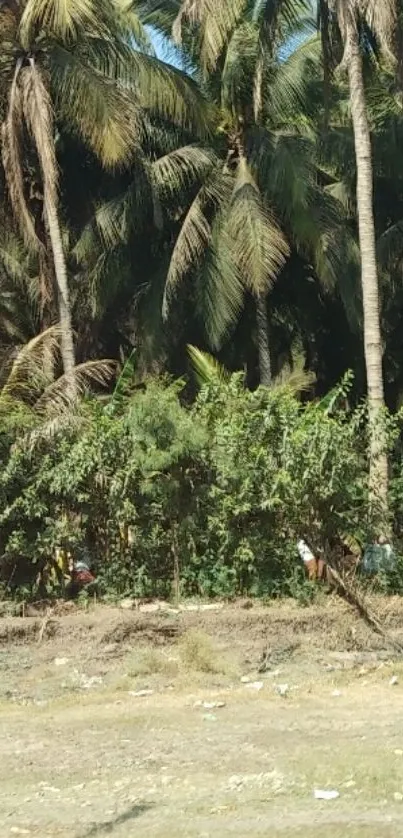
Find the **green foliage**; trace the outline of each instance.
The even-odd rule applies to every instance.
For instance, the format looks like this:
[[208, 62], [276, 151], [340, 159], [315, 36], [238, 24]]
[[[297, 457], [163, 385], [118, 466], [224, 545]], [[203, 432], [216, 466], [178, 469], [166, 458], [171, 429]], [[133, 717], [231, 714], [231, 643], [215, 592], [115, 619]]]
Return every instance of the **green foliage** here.
[[[321, 32], [332, 55], [322, 57], [310, 0], [205, 0], [141, 0], [135, 3], [106, 0], [23, 0], [0, 4], [0, 31], [3, 70], [0, 97], [4, 163], [0, 181], [0, 558], [2, 579], [28, 594], [59, 545], [91, 552], [103, 594], [233, 596], [240, 592], [274, 596], [290, 594], [305, 604], [315, 592], [305, 580], [295, 552], [296, 539], [305, 534], [319, 551], [331, 552], [340, 534], [348, 534], [362, 545], [373, 536], [367, 501], [366, 416], [364, 408], [353, 409], [365, 392], [355, 190], [356, 174], [347, 85], [342, 75], [327, 76], [326, 60], [340, 61], [340, 33]], [[386, 395], [389, 406], [398, 410], [403, 390], [401, 328], [403, 247], [402, 108], [394, 65], [374, 60], [379, 44], [363, 37], [366, 90], [373, 144], [374, 204], [380, 273], [384, 295], [382, 317]], [[74, 405], [61, 370], [52, 251], [45, 221], [43, 186], [57, 191], [76, 350], [75, 390], [82, 395], [109, 382], [112, 368], [93, 359], [118, 358], [123, 367], [108, 399], [85, 398]], [[403, 483], [400, 416], [387, 420], [391, 459], [390, 508], [396, 536], [403, 530]], [[255, 298], [264, 295], [274, 386], [250, 393], [259, 380]], [[148, 28], [175, 44], [181, 70], [155, 58]], [[160, 378], [167, 372], [176, 377], [186, 373], [186, 347], [201, 390], [194, 404], [185, 403], [191, 389]], [[368, 3], [367, 20], [384, 44], [390, 25], [373, 10], [392, 4]], [[379, 582], [386, 590], [402, 590], [400, 563], [395, 572]], [[354, 367], [355, 379], [331, 391], [349, 367]], [[6, 168], [13, 205], [20, 208], [13, 221], [5, 187]], [[61, 580], [41, 575], [42, 586], [58, 589]], [[341, 396], [349, 398], [350, 410], [341, 410]], [[209, 347], [221, 351], [218, 360], [207, 354]]]
[[[295, 595], [304, 604], [314, 593], [305, 583], [296, 552], [296, 540], [306, 536], [317, 549], [329, 553], [340, 535], [346, 532], [363, 544], [370, 535], [367, 504], [364, 410], [348, 413], [338, 406], [352, 382], [346, 381], [328, 400], [303, 404], [286, 382], [271, 389], [245, 390], [241, 374], [206, 380], [193, 406], [183, 404], [182, 383], [154, 379], [144, 388], [112, 398], [107, 405], [93, 398], [81, 404], [79, 423], [56, 433], [52, 439], [43, 438], [32, 448], [12, 442], [12, 433], [3, 447], [0, 481], [2, 577], [12, 585], [33, 583], [39, 570], [51, 559], [57, 546], [68, 548], [77, 555], [86, 548], [97, 571], [100, 593], [116, 596], [169, 596], [192, 595], [231, 597], [243, 593], [259, 596]], [[400, 477], [392, 483], [394, 506], [403, 508]]]

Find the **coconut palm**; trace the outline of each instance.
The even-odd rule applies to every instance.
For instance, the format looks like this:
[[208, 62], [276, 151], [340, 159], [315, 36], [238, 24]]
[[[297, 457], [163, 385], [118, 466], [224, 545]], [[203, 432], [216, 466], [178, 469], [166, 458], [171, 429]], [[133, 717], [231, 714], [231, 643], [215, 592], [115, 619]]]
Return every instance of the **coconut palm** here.
[[[169, 70], [147, 54], [147, 38], [134, 12], [120, 0], [100, 0], [95, 4], [82, 0], [10, 0], [1, 6], [1, 26], [3, 87], [9, 85], [7, 110], [2, 129], [2, 158], [11, 201], [26, 243], [34, 252], [41, 253], [47, 247], [44, 240], [49, 239], [57, 288], [64, 371], [70, 376], [75, 364], [75, 356], [64, 245], [59, 216], [56, 113], [59, 127], [75, 132], [97, 154], [104, 166], [112, 168], [132, 160], [144, 125], [142, 114], [146, 106], [149, 119], [155, 111], [174, 121], [193, 124], [199, 117], [205, 126], [206, 118], [193, 85], [181, 73]], [[27, 192], [27, 170], [33, 164], [39, 167], [45, 229], [41, 237]]]
[[364, 81], [361, 35], [364, 24], [369, 27], [385, 54], [390, 54], [397, 13], [397, 0], [328, 0], [327, 5], [331, 21], [336, 17], [344, 43], [344, 55], [342, 63], [348, 71], [351, 115], [354, 133], [357, 177], [357, 205], [362, 274], [361, 275], [364, 322], [364, 343], [366, 364], [370, 427], [370, 485], [373, 498], [379, 501], [383, 509], [387, 509], [388, 469], [385, 434], [382, 429], [382, 413], [384, 406], [383, 352], [380, 322], [380, 308], [376, 251], [376, 238], [373, 199], [373, 173], [371, 140]]
[[[183, 3], [174, 25], [174, 33], [193, 56], [199, 55], [200, 65], [210, 91], [222, 113], [217, 146], [218, 162], [191, 204], [175, 246], [167, 279], [165, 302], [166, 313], [180, 283], [194, 266], [203, 266], [203, 278], [198, 287], [198, 300], [208, 324], [211, 344], [217, 347], [243, 307], [245, 291], [251, 292], [255, 299], [260, 373], [261, 383], [271, 384], [271, 368], [268, 305], [270, 288], [283, 268], [292, 246], [312, 262], [321, 276], [335, 282], [342, 249], [346, 243], [339, 206], [322, 188], [316, 162], [315, 136], [310, 119], [309, 93], [318, 72], [318, 43], [305, 37], [314, 24], [303, 15], [311, 6], [305, 2], [280, 4], [266, 3], [223, 3], [214, 18], [216, 7], [207, 1], [199, 4]], [[304, 36], [299, 47], [287, 56], [283, 50], [300, 35]]]

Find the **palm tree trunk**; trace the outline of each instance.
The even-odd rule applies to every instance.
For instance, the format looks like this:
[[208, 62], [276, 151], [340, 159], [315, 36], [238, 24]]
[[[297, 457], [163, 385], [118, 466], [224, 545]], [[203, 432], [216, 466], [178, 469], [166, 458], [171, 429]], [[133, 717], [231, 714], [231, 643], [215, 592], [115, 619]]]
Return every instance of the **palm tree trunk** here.
[[376, 254], [376, 243], [373, 200], [373, 175], [371, 142], [366, 105], [362, 58], [359, 41], [358, 29], [351, 23], [351, 29], [348, 33], [349, 46], [348, 63], [351, 109], [354, 133], [357, 173], [357, 202], [361, 259], [361, 274], [364, 320], [364, 347], [367, 375], [370, 433], [370, 489], [372, 502], [385, 513], [387, 512], [388, 470], [385, 430], [383, 426], [384, 390], [382, 362], [383, 357], [380, 322], [380, 306]]
[[259, 358], [260, 380], [261, 385], [269, 387], [272, 382], [272, 377], [270, 353], [269, 340], [269, 326], [267, 308], [267, 294], [261, 294], [256, 297], [257, 329], [257, 337]]
[[66, 267], [59, 221], [56, 207], [45, 190], [44, 200], [46, 217], [53, 256], [55, 273], [58, 291], [59, 316], [61, 335], [61, 348], [64, 372], [67, 378], [71, 379], [72, 385], [74, 387], [74, 379], [75, 357], [67, 277]]
[[66, 267], [58, 211], [58, 174], [54, 136], [52, 101], [41, 70], [37, 65], [34, 56], [29, 56], [29, 67], [22, 80], [24, 111], [27, 126], [34, 139], [42, 173], [43, 186], [45, 223], [48, 230], [52, 252], [58, 295], [58, 302], [61, 337], [61, 349], [64, 372], [68, 383], [68, 391], [74, 398], [76, 391], [74, 374], [75, 357]]

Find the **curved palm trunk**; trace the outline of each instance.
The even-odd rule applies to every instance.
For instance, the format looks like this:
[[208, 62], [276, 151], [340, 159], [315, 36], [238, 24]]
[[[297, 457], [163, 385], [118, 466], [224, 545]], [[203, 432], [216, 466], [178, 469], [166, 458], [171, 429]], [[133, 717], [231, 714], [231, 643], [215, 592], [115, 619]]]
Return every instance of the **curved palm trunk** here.
[[29, 57], [29, 73], [23, 80], [23, 91], [24, 111], [27, 123], [35, 142], [42, 173], [44, 198], [45, 221], [47, 226], [51, 245], [58, 296], [59, 317], [61, 334], [61, 349], [64, 373], [68, 380], [68, 391], [73, 397], [76, 391], [74, 375], [75, 357], [66, 266], [58, 213], [58, 173], [54, 137], [52, 104], [48, 90], [33, 57]]
[[383, 358], [380, 323], [380, 307], [376, 255], [376, 244], [373, 201], [373, 176], [371, 143], [365, 96], [362, 59], [357, 28], [352, 25], [348, 34], [349, 42], [348, 64], [351, 108], [354, 133], [357, 171], [357, 201], [361, 258], [363, 307], [364, 319], [364, 343], [367, 377], [370, 429], [370, 487], [372, 503], [380, 505], [382, 511], [387, 512], [388, 466], [386, 447], [386, 436], [382, 421], [382, 414], [384, 407], [384, 391], [382, 362]]
[[267, 308], [267, 294], [261, 294], [256, 297], [257, 329], [257, 336], [259, 359], [260, 381], [261, 385], [271, 387], [272, 380], [271, 361], [270, 357], [269, 336], [269, 326]]
[[68, 287], [66, 266], [64, 255], [59, 221], [56, 207], [46, 191], [44, 198], [46, 216], [53, 257], [55, 273], [58, 291], [59, 316], [61, 335], [61, 348], [64, 372], [68, 378], [74, 379], [75, 357]]

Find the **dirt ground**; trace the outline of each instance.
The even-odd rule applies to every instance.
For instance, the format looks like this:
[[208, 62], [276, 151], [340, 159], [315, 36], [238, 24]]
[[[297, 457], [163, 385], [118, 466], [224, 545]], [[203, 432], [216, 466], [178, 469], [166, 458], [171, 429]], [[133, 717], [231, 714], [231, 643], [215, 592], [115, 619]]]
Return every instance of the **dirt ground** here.
[[[40, 617], [0, 619], [0, 838], [17, 835], [75, 838], [147, 838], [199, 838], [236, 836], [386, 838], [403, 835], [403, 663], [340, 602], [329, 598], [322, 605], [303, 609], [292, 603], [250, 607], [227, 606], [215, 611], [139, 613], [101, 607], [45, 620]], [[403, 602], [398, 599], [373, 603], [391, 632], [403, 639]], [[339, 798], [325, 801], [314, 799], [314, 790], [337, 790]]]

